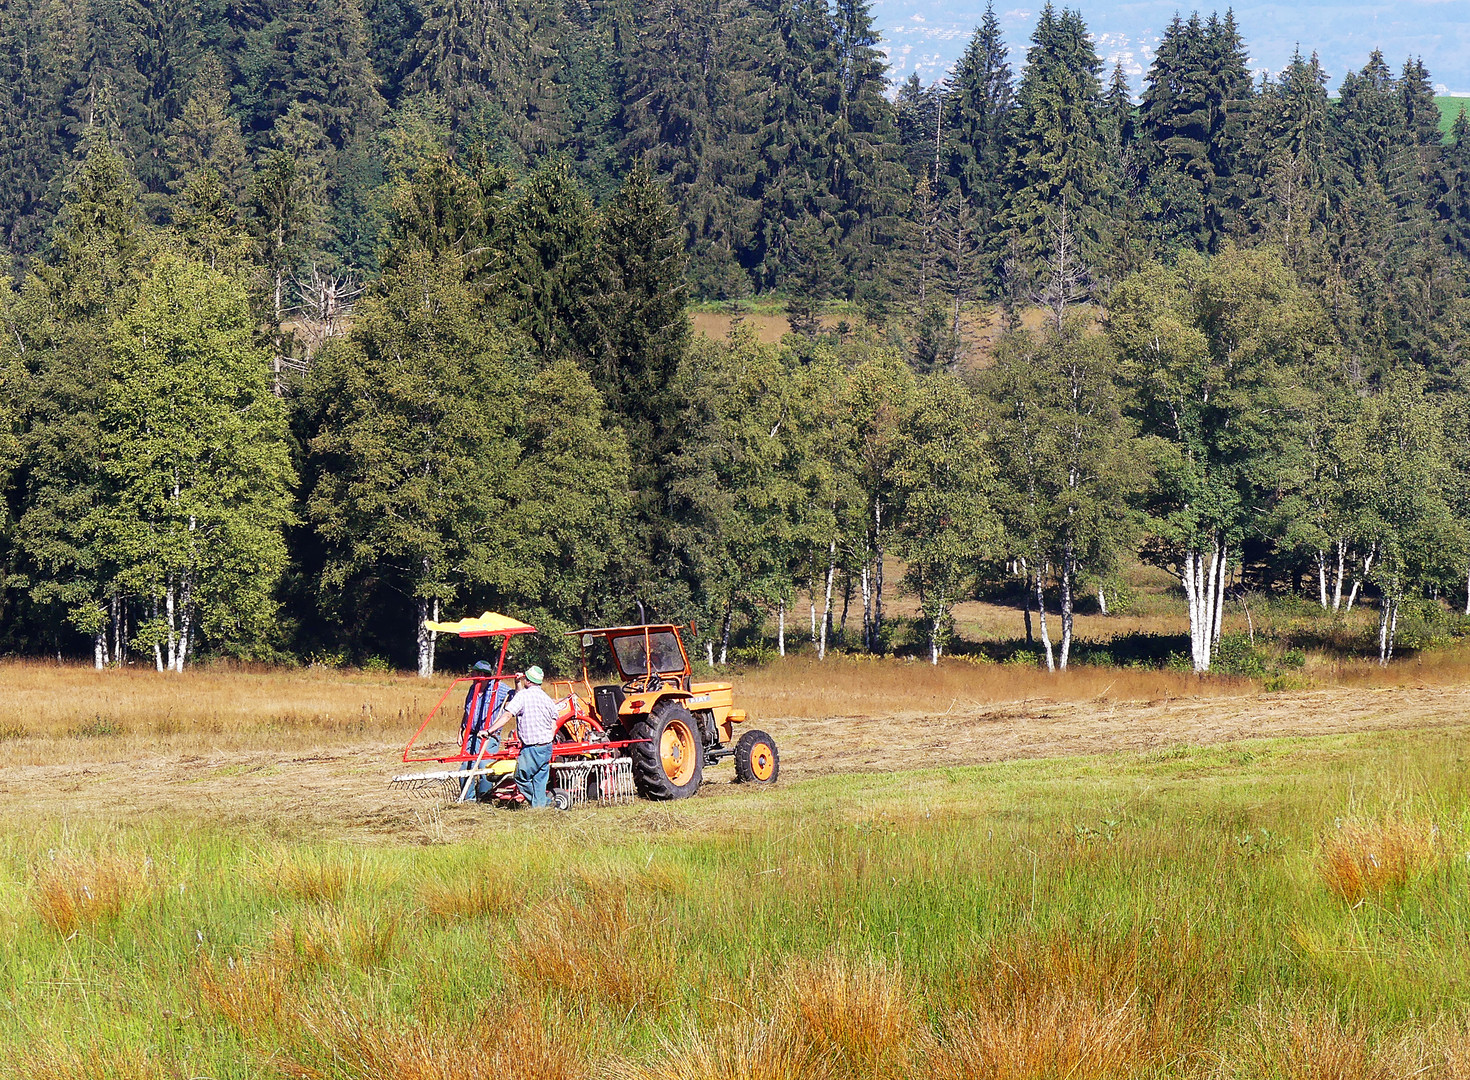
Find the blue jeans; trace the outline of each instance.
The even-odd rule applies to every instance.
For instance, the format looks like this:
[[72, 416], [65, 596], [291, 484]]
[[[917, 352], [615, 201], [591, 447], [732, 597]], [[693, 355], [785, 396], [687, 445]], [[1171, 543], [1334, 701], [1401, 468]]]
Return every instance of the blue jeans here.
[[[468, 742], [467, 751], [473, 755], [480, 755], [482, 751], [485, 759], [478, 762], [478, 766], [484, 768], [488, 763], [488, 758], [499, 750], [500, 742], [500, 732], [488, 735], [472, 734]], [[493, 784], [489, 776], [483, 774], [472, 779], [474, 786], [469, 796], [476, 799], [487, 798], [493, 789]], [[472, 759], [463, 763], [460, 771], [469, 771], [477, 767], [476, 761]]]
[[517, 760], [514, 776], [515, 784], [522, 795], [526, 797], [533, 808], [543, 808], [549, 805], [547, 791], [552, 753], [552, 743], [528, 745], [522, 748]]

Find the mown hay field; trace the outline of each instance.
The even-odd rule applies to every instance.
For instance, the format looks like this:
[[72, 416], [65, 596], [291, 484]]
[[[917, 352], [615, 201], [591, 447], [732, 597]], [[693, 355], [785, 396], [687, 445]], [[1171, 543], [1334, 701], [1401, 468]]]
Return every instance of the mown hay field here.
[[771, 790], [741, 789], [719, 768], [697, 798], [674, 804], [524, 814], [416, 801], [389, 788], [406, 735], [450, 683], [378, 672], [204, 668], [180, 676], [26, 663], [0, 664], [0, 1078], [554, 1077], [867, 1080], [871, 1078], [1470, 1077], [1470, 809], [1465, 748], [1470, 697], [1463, 649], [1431, 648], [1388, 668], [1317, 658], [1298, 689], [1273, 691], [1260, 679], [1087, 666], [1062, 675], [970, 657], [940, 663], [799, 657], [739, 673], [737, 693], [783, 748], [783, 781]]
[[891, 773], [831, 773], [756, 791], [730, 787], [679, 804], [517, 815], [471, 807], [429, 810], [417, 835], [327, 839], [171, 814], [119, 819], [102, 788], [90, 813], [33, 821], [7, 814], [0, 853], [0, 1075], [34, 1078], [436, 1077], [770, 1078], [1463, 1077], [1470, 1066], [1470, 816], [1463, 726], [1193, 746]]

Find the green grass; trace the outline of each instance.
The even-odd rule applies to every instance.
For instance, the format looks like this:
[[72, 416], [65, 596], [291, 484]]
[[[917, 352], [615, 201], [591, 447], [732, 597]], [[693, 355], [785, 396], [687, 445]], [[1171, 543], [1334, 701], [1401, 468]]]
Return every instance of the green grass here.
[[[549, 1054], [543, 1075], [663, 1075], [647, 1068], [750, 1036], [746, 1026], [826, 1001], [859, 970], [898, 986], [916, 1011], [881, 1062], [840, 1041], [820, 1045], [821, 1016], [782, 1030], [804, 1033], [799, 1064], [758, 1073], [727, 1068], [719, 1075], [962, 1076], [956, 1032], [1000, 1031], [1009, 1040], [1042, 1006], [1069, 1017], [1105, 1007], [1127, 1016], [1135, 1043], [1103, 1071], [1071, 1065], [1072, 1075], [1311, 1075], [1323, 1053], [1357, 1053], [1362, 1076], [1390, 1060], [1435, 1067], [1459, 1052], [1470, 964], [1470, 804], [1463, 732], [1400, 732], [880, 775], [846, 775], [677, 803], [558, 815], [450, 809], [476, 819], [472, 840], [434, 845], [431, 834], [368, 846], [160, 819], [144, 826], [109, 823], [103, 792], [92, 820], [10, 825], [0, 847], [0, 1075], [39, 1076], [418, 1076], [403, 1061], [489, 1060], [501, 1043], [463, 1047], [478, 1018], [535, 1015], [557, 1038], [516, 1054]], [[1355, 905], [1324, 885], [1323, 858], [1346, 822], [1432, 826], [1432, 838], [1401, 880], [1368, 889]], [[69, 921], [56, 907], [67, 894], [83, 909]]]
[[1443, 133], [1448, 136], [1456, 118], [1462, 109], [1470, 110], [1470, 98], [1462, 97], [1439, 96], [1434, 99], [1441, 113], [1441, 121], [1440, 126]]

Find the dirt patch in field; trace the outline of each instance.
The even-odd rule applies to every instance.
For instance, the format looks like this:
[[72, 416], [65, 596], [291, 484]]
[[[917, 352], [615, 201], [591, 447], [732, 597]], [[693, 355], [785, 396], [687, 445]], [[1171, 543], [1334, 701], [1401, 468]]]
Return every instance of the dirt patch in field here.
[[[1305, 692], [1141, 701], [1092, 700], [1076, 701], [1033, 700], [981, 706], [958, 703], [945, 713], [761, 720], [781, 745], [783, 776], [792, 780], [834, 773], [920, 769], [1017, 759], [1141, 751], [1177, 744], [1206, 745], [1249, 738], [1322, 735], [1392, 729], [1463, 726], [1470, 703], [1470, 687], [1405, 687], [1388, 689], [1338, 688]], [[0, 811], [12, 821], [139, 820], [159, 815], [270, 834], [297, 835], [307, 831], [434, 839], [447, 825], [432, 805], [389, 787], [389, 777], [410, 770], [398, 761], [401, 745], [373, 739], [340, 742], [306, 754], [265, 747], [184, 755], [146, 754], [122, 760], [77, 759], [93, 747], [74, 740], [33, 740], [24, 757], [31, 762], [53, 755], [36, 753], [54, 747], [56, 764], [0, 764]], [[710, 770], [708, 796], [727, 789], [732, 769], [727, 763]], [[448, 811], [449, 828], [466, 825], [479, 807]]]

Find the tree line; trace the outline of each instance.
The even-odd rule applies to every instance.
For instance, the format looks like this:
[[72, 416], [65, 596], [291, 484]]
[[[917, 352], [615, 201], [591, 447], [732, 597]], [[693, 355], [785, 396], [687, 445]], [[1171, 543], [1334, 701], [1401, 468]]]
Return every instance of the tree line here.
[[[1137, 104], [1117, 71], [1107, 85], [1080, 14], [1044, 8], [1018, 80], [989, 13], [949, 80], [927, 88], [911, 79], [891, 102], [862, 5], [658, 9], [662, 21], [607, 11], [443, 5], [251, 7], [145, 26], [154, 9], [84, 4], [65, 27], [21, 5], [0, 13], [29, 96], [9, 113], [5, 222], [15, 273], [0, 294], [0, 479], [4, 492], [0, 647], [180, 669], [197, 654], [284, 658], [391, 656], [432, 671], [437, 643], [422, 625], [438, 613], [504, 606], [542, 627], [553, 659], [558, 631], [637, 613], [698, 622], [710, 662], [765, 628], [882, 652], [893, 646], [885, 555], [901, 559], [932, 659], [950, 642], [953, 604], [1001, 581], [1020, 585], [1045, 664], [1067, 666], [1077, 603], [1135, 553], [1174, 572], [1189, 603], [1193, 666], [1209, 669], [1228, 596], [1244, 582], [1309, 591], [1325, 610], [1379, 604], [1381, 658], [1392, 656], [1400, 613], [1469, 587], [1464, 523], [1470, 132], [1463, 116], [1445, 143], [1420, 64], [1394, 75], [1377, 54], [1330, 99], [1314, 59], [1252, 87], [1231, 17], [1174, 21]], [[691, 334], [690, 298], [782, 292], [795, 332], [775, 347], [738, 328], [725, 342]], [[1003, 330], [980, 364], [968, 320], [994, 310]], [[818, 317], [831, 299], [852, 300], [847, 322]]]

